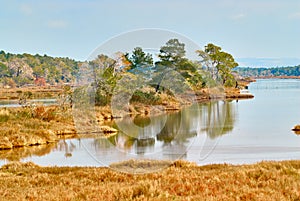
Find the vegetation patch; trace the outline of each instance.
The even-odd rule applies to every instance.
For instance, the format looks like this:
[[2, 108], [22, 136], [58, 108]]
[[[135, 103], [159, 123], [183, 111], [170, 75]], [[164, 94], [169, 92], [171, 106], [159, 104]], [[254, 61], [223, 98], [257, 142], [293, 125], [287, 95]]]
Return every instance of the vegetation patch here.
[[152, 105], [156, 105], [161, 103], [161, 99], [160, 96], [153, 91], [145, 92], [140, 90], [136, 90], [138, 91], [135, 91], [131, 98], [130, 102], [133, 103], [139, 102], [140, 103]]
[[[41, 167], [31, 163], [12, 163], [2, 166], [0, 170], [0, 194], [2, 200], [18, 200], [21, 198], [28, 200], [105, 200], [109, 201], [120, 200], [234, 200], [299, 200], [300, 196], [300, 161], [264, 162], [251, 165], [230, 165], [226, 164], [198, 166], [192, 163], [181, 161], [171, 162], [169, 166], [157, 172], [146, 174], [129, 174], [118, 172], [106, 167]], [[128, 161], [123, 164], [126, 166], [144, 166], [148, 164], [164, 164], [156, 161], [142, 161], [140, 164], [133, 161]]]
[[[66, 136], [70, 137], [78, 137], [77, 133], [78, 134], [82, 134], [76, 132], [73, 120], [73, 116], [71, 108], [65, 110], [58, 107], [51, 107], [37, 106], [39, 107], [12, 108], [4, 109], [0, 110], [0, 119], [3, 119], [0, 122], [1, 129], [0, 136], [0, 149], [8, 149], [18, 147], [47, 144], [58, 141], [62, 137]], [[108, 126], [100, 125], [101, 131], [102, 136], [108, 136], [112, 134], [116, 134], [117, 130]], [[99, 120], [103, 121], [104, 117], [100, 114], [101, 118]], [[9, 116], [4, 119], [4, 115]], [[101, 124], [102, 122], [98, 122]]]

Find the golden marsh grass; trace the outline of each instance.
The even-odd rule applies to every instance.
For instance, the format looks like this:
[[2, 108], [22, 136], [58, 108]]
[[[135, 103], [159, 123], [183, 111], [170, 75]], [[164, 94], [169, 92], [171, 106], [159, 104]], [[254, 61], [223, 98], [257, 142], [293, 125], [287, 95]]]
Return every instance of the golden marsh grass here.
[[155, 173], [145, 174], [127, 174], [118, 172], [106, 167], [40, 167], [32, 163], [13, 163], [3, 166], [0, 170], [0, 193], [2, 200], [108, 200], [188, 200], [300, 200], [300, 161], [265, 162], [249, 165], [214, 165], [198, 166], [192, 163], [182, 161], [178, 161], [173, 163], [167, 168]]

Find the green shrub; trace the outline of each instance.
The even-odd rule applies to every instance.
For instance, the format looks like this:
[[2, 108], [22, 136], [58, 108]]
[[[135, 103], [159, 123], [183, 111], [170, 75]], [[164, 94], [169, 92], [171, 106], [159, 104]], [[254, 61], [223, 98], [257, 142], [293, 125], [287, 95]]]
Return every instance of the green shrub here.
[[236, 86], [236, 80], [233, 78], [229, 78], [231, 79], [227, 79], [224, 84], [225, 87], [232, 87]]
[[97, 92], [95, 98], [95, 105], [100, 106], [105, 106], [109, 104], [110, 104], [111, 100], [111, 96], [109, 95], [104, 95], [100, 93]]
[[0, 111], [0, 122], [7, 122], [9, 119], [9, 115], [10, 115], [8, 110], [4, 109], [3, 109], [1, 110]]
[[7, 122], [9, 119], [9, 115], [0, 115], [0, 122], [2, 123], [3, 122]]
[[33, 95], [34, 94], [30, 91], [26, 91], [25, 93], [24, 91], [24, 96], [28, 98], [31, 98]]
[[160, 103], [161, 99], [156, 93], [152, 91], [148, 92], [145, 92], [138, 90], [136, 91], [135, 91], [131, 98], [130, 103], [136, 102], [141, 103], [153, 105], [158, 104]]

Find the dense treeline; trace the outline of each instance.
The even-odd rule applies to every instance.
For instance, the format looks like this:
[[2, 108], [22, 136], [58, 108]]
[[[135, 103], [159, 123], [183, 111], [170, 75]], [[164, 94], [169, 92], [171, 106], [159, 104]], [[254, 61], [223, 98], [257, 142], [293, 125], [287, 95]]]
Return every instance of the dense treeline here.
[[[238, 65], [231, 55], [225, 52], [221, 51], [221, 48], [212, 44], [208, 44], [203, 50], [198, 50], [199, 61], [192, 61], [185, 57], [185, 44], [176, 39], [170, 39], [165, 45], [161, 47], [160, 52], [158, 56], [160, 60], [154, 63], [152, 55], [143, 51], [142, 47], [137, 47], [130, 53], [117, 53], [113, 59], [106, 55], [100, 55], [92, 61], [86, 62], [75, 61], [74, 59], [37, 55], [25, 54], [13, 54], [0, 51], [0, 82], [2, 87], [7, 85], [13, 87], [18, 86], [22, 86], [30, 84], [49, 84], [54, 85], [64, 83], [72, 83], [75, 81], [80, 69], [87, 65], [93, 65], [97, 68], [101, 68], [102, 70], [96, 69], [100, 78], [109, 79], [111, 83], [115, 81], [110, 77], [115, 77], [125, 72], [130, 73], [134, 75], [152, 72], [159, 71], [166, 67], [174, 69], [181, 74], [192, 87], [197, 88], [203, 88], [209, 83], [205, 78], [204, 70], [210, 72], [213, 78], [220, 81], [226, 86], [234, 86], [235, 80], [230, 70]], [[103, 77], [103, 71], [106, 76]]]
[[284, 67], [266, 68], [254, 68], [246, 67], [248, 68], [240, 67], [233, 69], [238, 72], [238, 74], [244, 77], [264, 77], [283, 76], [300, 76], [300, 65], [292, 67]]
[[[154, 62], [153, 55], [144, 51], [141, 47], [136, 47], [130, 52], [117, 52], [113, 55], [109, 55], [99, 54], [94, 60], [82, 62], [67, 58], [56, 58], [45, 55], [16, 54], [6, 53], [0, 50], [0, 82], [2, 87], [7, 86], [14, 87], [32, 84], [37, 85], [54, 85], [66, 83], [74, 84], [76, 80], [76, 86], [86, 83], [91, 84], [96, 91], [95, 101], [99, 105], [106, 105], [110, 103], [113, 93], [118, 81], [126, 77], [130, 80], [122, 85], [119, 92], [130, 91], [135, 91], [132, 95], [137, 101], [145, 103], [149, 101], [155, 103], [159, 102], [160, 98], [157, 92], [172, 94], [189, 89], [198, 90], [207, 87], [214, 87], [222, 85], [227, 87], [236, 86], [236, 82], [235, 77], [232, 73], [232, 69], [238, 66], [231, 54], [222, 51], [221, 47], [211, 44], [206, 45], [203, 50], [196, 50], [199, 60], [190, 60], [186, 55], [185, 44], [176, 39], [170, 39], [161, 47], [157, 55], [159, 59]], [[139, 89], [130, 89], [130, 82], [134, 86], [140, 86]]]
[[[89, 84], [92, 79], [97, 87], [96, 94], [96, 103], [100, 105], [107, 105], [111, 100], [116, 85], [120, 79], [125, 80], [125, 76], [127, 81], [118, 85], [119, 92], [125, 93], [129, 96], [134, 91], [133, 97], [140, 102], [151, 104], [159, 104], [160, 98], [157, 92], [172, 94], [190, 89], [197, 91], [206, 87], [214, 87], [222, 85], [228, 87], [236, 86], [236, 80], [231, 70], [238, 65], [230, 54], [222, 51], [221, 48], [213, 44], [209, 44], [202, 50], [196, 50], [200, 60], [191, 60], [186, 57], [185, 44], [176, 39], [170, 39], [165, 45], [161, 46], [158, 55], [159, 60], [154, 63], [153, 55], [144, 51], [141, 47], [136, 47], [131, 53], [117, 53], [111, 57], [101, 54], [87, 65], [90, 72], [88, 76], [88, 70], [82, 71], [85, 75], [79, 76]], [[135, 86], [140, 86], [138, 90], [134, 89]]]
[[42, 56], [37, 54], [33, 55], [25, 53], [23, 54], [17, 54], [5, 53], [4, 51], [0, 51], [0, 82], [3, 87], [7, 85], [11, 87], [18, 86], [22, 86], [28, 84], [33, 84], [38, 81], [41, 83], [35, 83], [42, 85], [46, 83], [53, 85], [63, 83], [73, 82], [78, 71], [79, 67], [82, 62], [79, 62], [72, 59], [66, 58], [59, 58], [51, 57], [46, 55]]

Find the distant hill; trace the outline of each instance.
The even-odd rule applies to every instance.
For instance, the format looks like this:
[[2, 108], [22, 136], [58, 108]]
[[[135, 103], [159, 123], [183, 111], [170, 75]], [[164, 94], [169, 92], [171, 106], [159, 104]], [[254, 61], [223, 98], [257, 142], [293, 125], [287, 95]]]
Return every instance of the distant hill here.
[[238, 74], [244, 77], [264, 77], [285, 76], [300, 76], [300, 65], [292, 67], [285, 67], [267, 68], [260, 68], [238, 67], [234, 69], [234, 70], [238, 72]]
[[235, 60], [239, 63], [239, 67], [254, 67], [252, 68], [262, 67], [267, 68], [276, 67], [295, 66], [300, 64], [300, 59], [298, 58], [258, 58], [238, 58]]
[[[64, 83], [71, 83], [75, 81], [75, 76], [77, 73], [82, 62], [76, 61], [72, 59], [68, 58], [53, 57], [45, 55], [43, 56], [37, 54], [33, 55], [24, 53], [25, 54], [17, 54], [5, 53], [4, 51], [0, 51], [0, 84], [3, 86], [7, 86], [7, 85], [12, 87], [16, 86], [20, 86], [37, 83], [45, 84], [45, 83], [53, 85]], [[38, 82], [36, 81], [41, 80]]]
[[[73, 84], [75, 80], [80, 68], [84, 62], [74, 60], [74, 59], [58, 57], [53, 57], [45, 55], [33, 55], [25, 53], [23, 54], [13, 54], [0, 51], [0, 87], [7, 86], [15, 87], [16, 86], [33, 85], [31, 84], [40, 85], [48, 84], [53, 85], [67, 83]], [[265, 58], [261, 59], [253, 58], [241, 58], [236, 60], [239, 62], [239, 66], [246, 66], [244, 67], [238, 67], [234, 69], [240, 75], [244, 77], [257, 77], [280, 76], [300, 76], [300, 59], [269, 59]], [[295, 64], [290, 67], [277, 67], [285, 64]], [[256, 67], [263, 66], [259, 68], [249, 68], [254, 66]]]

